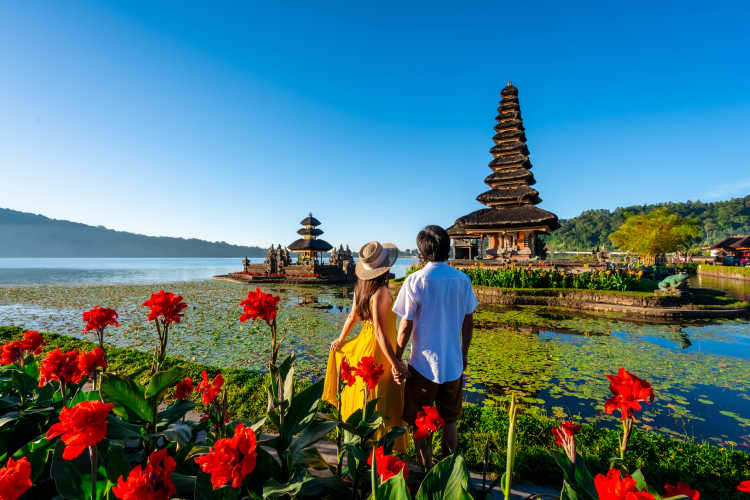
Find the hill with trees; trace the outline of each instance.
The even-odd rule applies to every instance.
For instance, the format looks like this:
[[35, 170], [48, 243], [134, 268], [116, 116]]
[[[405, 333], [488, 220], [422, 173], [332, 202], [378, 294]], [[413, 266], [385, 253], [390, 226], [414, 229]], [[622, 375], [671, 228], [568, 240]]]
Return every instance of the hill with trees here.
[[245, 257], [264, 257], [267, 251], [259, 247], [234, 245], [224, 242], [211, 242], [193, 238], [189, 239], [183, 238], [152, 236], [120, 231], [63, 220], [58, 220], [35, 214], [0, 208], [0, 257]]
[[703, 233], [699, 246], [710, 245], [730, 235], [750, 233], [750, 195], [740, 198], [735, 198], [725, 201], [704, 203], [700, 201], [675, 202], [647, 205], [638, 205], [617, 208], [613, 211], [602, 209], [588, 210], [573, 218], [560, 221], [560, 228], [545, 238], [549, 250], [568, 250], [589, 251], [596, 247], [612, 248], [612, 243], [607, 237], [622, 225], [629, 214], [644, 214], [658, 208], [666, 208], [671, 212], [681, 217], [695, 218], [700, 221]]

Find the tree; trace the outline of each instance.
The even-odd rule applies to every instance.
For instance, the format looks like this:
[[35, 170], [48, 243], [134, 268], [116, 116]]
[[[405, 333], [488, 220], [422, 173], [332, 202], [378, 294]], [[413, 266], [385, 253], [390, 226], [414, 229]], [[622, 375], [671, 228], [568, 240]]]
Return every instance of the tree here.
[[617, 230], [609, 235], [611, 242], [620, 249], [638, 254], [647, 264], [653, 263], [654, 257], [658, 255], [688, 249], [703, 238], [702, 226], [699, 220], [695, 218], [683, 218], [669, 211], [666, 207], [661, 207], [644, 214], [627, 214], [625, 221]]

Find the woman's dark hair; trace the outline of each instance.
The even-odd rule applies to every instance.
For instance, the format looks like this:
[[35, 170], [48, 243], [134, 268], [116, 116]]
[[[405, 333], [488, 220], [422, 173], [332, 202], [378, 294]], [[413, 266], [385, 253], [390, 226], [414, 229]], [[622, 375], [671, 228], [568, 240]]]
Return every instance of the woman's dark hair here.
[[363, 321], [372, 319], [372, 315], [369, 306], [370, 300], [376, 291], [387, 284], [389, 273], [387, 272], [379, 276], [370, 280], [366, 280], [358, 279], [354, 287], [355, 301], [355, 309], [359, 319]]
[[442, 227], [435, 225], [429, 225], [419, 232], [417, 239], [417, 246], [422, 257], [425, 261], [432, 262], [439, 262], [448, 260], [450, 253], [450, 239], [446, 231]]

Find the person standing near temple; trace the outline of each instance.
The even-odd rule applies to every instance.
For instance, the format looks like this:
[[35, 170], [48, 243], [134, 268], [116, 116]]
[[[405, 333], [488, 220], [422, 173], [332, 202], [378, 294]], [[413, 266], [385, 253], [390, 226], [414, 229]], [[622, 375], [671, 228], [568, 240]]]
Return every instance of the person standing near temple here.
[[[424, 228], [417, 236], [417, 244], [420, 254], [427, 263], [423, 268], [407, 277], [394, 303], [393, 310], [401, 319], [397, 340], [396, 359], [393, 371], [394, 379], [399, 383], [405, 380], [403, 420], [414, 429], [417, 413], [424, 406], [435, 406], [446, 423], [443, 433], [442, 448], [447, 455], [457, 449], [457, 421], [461, 414], [463, 377], [473, 330], [473, 312], [478, 303], [468, 276], [448, 264], [450, 249], [450, 236], [441, 226], [432, 225]], [[425, 471], [432, 467], [432, 453], [431, 436], [414, 441]], [[412, 346], [407, 369], [400, 369], [402, 356], [410, 337]]]
[[[406, 372], [406, 366], [400, 358], [396, 358], [397, 317], [392, 310], [393, 300], [388, 288], [389, 273], [398, 256], [398, 249], [394, 244], [372, 241], [361, 248], [355, 270], [357, 281], [355, 285], [352, 307], [339, 335], [331, 344], [322, 398], [333, 405], [337, 404], [338, 377], [342, 360], [346, 359], [351, 366], [355, 366], [364, 358], [373, 358], [375, 365], [382, 365], [385, 372], [378, 380], [376, 386], [367, 392], [369, 400], [377, 399], [376, 411], [383, 416], [385, 425], [378, 429], [375, 439], [382, 437], [390, 428], [403, 426], [403, 388], [395, 379], [395, 374]], [[352, 387], [345, 387], [341, 395], [341, 413], [345, 421], [355, 411], [364, 409], [363, 393], [365, 382], [358, 377]], [[400, 453], [407, 450], [406, 436], [402, 434], [394, 442], [394, 449]], [[358, 322], [362, 324], [361, 330], [354, 338], [346, 340]]]

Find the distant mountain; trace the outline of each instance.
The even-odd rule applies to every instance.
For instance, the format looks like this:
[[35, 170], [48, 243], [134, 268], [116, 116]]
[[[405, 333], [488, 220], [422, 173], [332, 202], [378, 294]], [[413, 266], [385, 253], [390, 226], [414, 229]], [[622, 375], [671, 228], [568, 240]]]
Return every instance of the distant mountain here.
[[712, 244], [730, 235], [750, 233], [750, 195], [743, 198], [736, 198], [724, 201], [706, 203], [698, 201], [676, 202], [647, 205], [639, 205], [617, 208], [613, 211], [602, 209], [588, 210], [573, 218], [560, 221], [560, 228], [546, 238], [547, 246], [549, 250], [571, 250], [588, 251], [601, 246], [613, 248], [607, 236], [617, 229], [624, 221], [627, 213], [643, 214], [659, 207], [666, 207], [671, 211], [683, 217], [691, 217], [699, 219], [703, 226], [704, 238], [700, 246]]
[[211, 242], [194, 238], [156, 237], [108, 229], [102, 226], [94, 226], [62, 220], [58, 220], [39, 215], [0, 208], [0, 257], [245, 257], [264, 257], [267, 251], [258, 247], [239, 246], [223, 242]]

